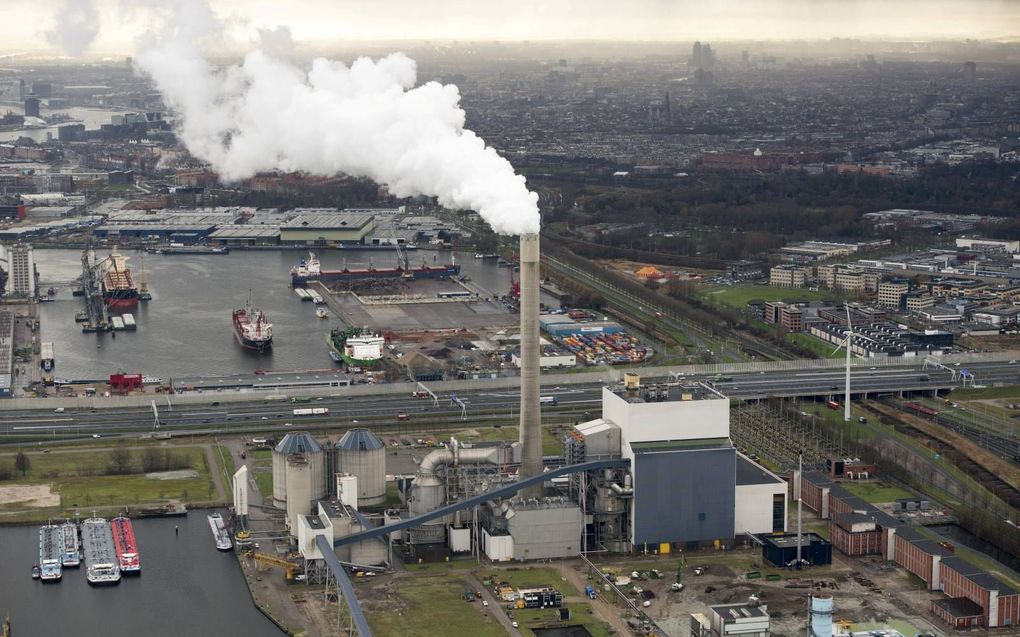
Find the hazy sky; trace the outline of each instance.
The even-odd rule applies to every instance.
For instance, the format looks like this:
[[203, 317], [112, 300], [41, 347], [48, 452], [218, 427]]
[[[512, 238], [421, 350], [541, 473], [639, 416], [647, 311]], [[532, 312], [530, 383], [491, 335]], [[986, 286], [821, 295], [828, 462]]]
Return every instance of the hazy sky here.
[[[838, 37], [902, 39], [949, 38], [1008, 38], [1020, 35], [1020, 0], [287, 0], [209, 0], [215, 12], [234, 26], [233, 33], [237, 39], [253, 39], [256, 28], [289, 25], [295, 41], [322, 44], [351, 40], [493, 39], [508, 40], [571, 39], [662, 40], [808, 39]], [[73, 4], [80, 15], [94, 15], [82, 6], [96, 6], [100, 29], [89, 51], [93, 54], [130, 54], [136, 37], [147, 28], [142, 7], [176, 0], [0, 0], [0, 22], [6, 26], [0, 50], [57, 50], [44, 35], [53, 27], [58, 12]]]

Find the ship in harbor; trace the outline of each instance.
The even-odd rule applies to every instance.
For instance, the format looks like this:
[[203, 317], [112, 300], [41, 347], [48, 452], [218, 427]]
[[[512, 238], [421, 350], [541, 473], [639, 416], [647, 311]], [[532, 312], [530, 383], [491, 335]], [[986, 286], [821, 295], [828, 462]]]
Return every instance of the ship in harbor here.
[[186, 255], [209, 254], [221, 254], [225, 255], [230, 253], [230, 247], [223, 247], [199, 245], [189, 245], [171, 243], [171, 245], [155, 249], [155, 252], [165, 255]]
[[261, 353], [271, 349], [273, 340], [272, 325], [266, 318], [262, 310], [253, 306], [250, 291], [249, 297], [245, 307], [234, 310], [232, 315], [234, 332], [239, 344], [243, 347], [255, 350]]
[[74, 522], [68, 521], [60, 526], [62, 537], [62, 546], [63, 550], [61, 558], [61, 564], [63, 568], [72, 567], [77, 567], [80, 563], [80, 550], [77, 525]]
[[99, 518], [90, 518], [82, 523], [81, 530], [85, 561], [87, 571], [86, 576], [89, 583], [96, 585], [117, 583], [122, 579], [112, 530], [109, 523], [105, 519]]
[[108, 310], [113, 311], [131, 310], [137, 306], [139, 299], [139, 292], [134, 283], [130, 269], [126, 265], [127, 257], [114, 252], [103, 262], [103, 271], [101, 281], [103, 301]]
[[140, 558], [131, 520], [123, 515], [112, 519], [110, 524], [120, 569], [122, 573], [140, 573]]
[[449, 278], [460, 274], [461, 266], [454, 263], [435, 266], [429, 266], [423, 263], [420, 267], [408, 267], [405, 262], [404, 267], [384, 268], [349, 269], [345, 267], [338, 270], [323, 270], [319, 261], [315, 254], [310, 252], [307, 258], [302, 258], [299, 264], [291, 270], [292, 287], [303, 286], [312, 281], [319, 281], [325, 283], [344, 282], [362, 279], [393, 278], [432, 279]]
[[161, 517], [182, 517], [187, 516], [188, 510], [184, 504], [176, 503], [169, 503], [155, 507], [144, 507], [133, 511], [132, 515], [136, 518]]
[[218, 513], [214, 513], [207, 516], [210, 527], [213, 534], [217, 549], [223, 551], [227, 551], [231, 550], [232, 546], [229, 534], [226, 529], [222, 516]]
[[327, 341], [331, 358], [336, 362], [343, 362], [352, 367], [370, 367], [378, 363], [383, 358], [384, 337], [373, 333], [369, 330], [355, 327], [333, 328], [327, 337]]
[[62, 533], [59, 526], [50, 524], [39, 527], [39, 557], [40, 579], [44, 581], [57, 581], [61, 579], [62, 575], [61, 561], [63, 544]]

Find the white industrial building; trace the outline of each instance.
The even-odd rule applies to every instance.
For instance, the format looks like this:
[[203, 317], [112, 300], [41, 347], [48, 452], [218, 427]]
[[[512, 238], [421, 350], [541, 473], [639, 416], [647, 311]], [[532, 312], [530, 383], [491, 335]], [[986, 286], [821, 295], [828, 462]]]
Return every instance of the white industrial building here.
[[7, 275], [5, 287], [2, 291], [9, 296], [26, 297], [33, 297], [37, 294], [34, 257], [33, 249], [30, 245], [22, 243], [16, 243], [8, 247], [0, 246], [0, 269]]

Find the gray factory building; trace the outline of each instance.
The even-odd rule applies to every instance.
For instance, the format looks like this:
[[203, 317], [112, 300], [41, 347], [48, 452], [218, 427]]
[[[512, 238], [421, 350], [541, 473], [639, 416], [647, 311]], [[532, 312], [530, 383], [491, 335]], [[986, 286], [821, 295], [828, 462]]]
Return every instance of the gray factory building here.
[[637, 551], [664, 552], [705, 544], [730, 544], [737, 536], [785, 531], [787, 482], [737, 452], [729, 437], [729, 400], [707, 385], [688, 383], [642, 385], [636, 374], [629, 374], [625, 386], [603, 389], [603, 418], [576, 425], [564, 440], [569, 463], [608, 458], [630, 459], [630, 471], [591, 472], [578, 487], [584, 492], [583, 509], [586, 518], [585, 546], [603, 546], [615, 552]]
[[[736, 451], [728, 439], [633, 443], [633, 471], [637, 491], [647, 496], [644, 485], [648, 485], [655, 493], [654, 497], [639, 497], [634, 499], [634, 529], [633, 542], [635, 547], [677, 542], [698, 543], [721, 539], [728, 540], [734, 537], [735, 489], [720, 486], [733, 484], [736, 468]], [[669, 485], [666, 489], [658, 490], [652, 485]]]

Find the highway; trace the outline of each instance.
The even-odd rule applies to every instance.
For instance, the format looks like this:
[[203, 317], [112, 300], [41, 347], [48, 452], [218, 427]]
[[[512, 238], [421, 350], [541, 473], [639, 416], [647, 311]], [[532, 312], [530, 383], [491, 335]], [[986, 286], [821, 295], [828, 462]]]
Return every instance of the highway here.
[[[519, 395], [515, 388], [495, 389], [478, 382], [477, 388], [455, 392], [465, 408], [454, 402], [449, 393], [439, 395], [438, 399], [414, 397], [411, 392], [378, 394], [353, 393], [346, 387], [335, 388], [328, 394], [293, 403], [282, 396], [259, 395], [243, 401], [220, 399], [216, 393], [205, 394], [208, 402], [167, 405], [167, 396], [155, 396], [161, 431], [190, 432], [315, 427], [325, 424], [336, 427], [394, 425], [413, 426], [416, 420], [432, 424], [484, 417], [497, 422], [505, 414], [506, 424], [516, 424]], [[155, 416], [150, 406], [102, 407], [102, 401], [96, 401], [96, 407], [39, 408], [10, 410], [0, 413], [0, 443], [6, 437], [45, 437], [82, 438], [155, 430]], [[727, 374], [725, 379], [714, 383], [715, 375], [691, 375], [686, 380], [712, 382], [721, 393], [732, 398], [755, 400], [770, 397], [832, 397], [842, 402], [845, 370], [838, 368], [781, 370]], [[947, 369], [921, 369], [920, 360], [911, 364], [852, 369], [851, 388], [855, 396], [908, 391], [931, 391], [960, 387], [964, 384]], [[556, 396], [558, 405], [543, 405], [543, 412], [595, 417], [600, 414], [602, 382], [592, 381], [590, 375], [578, 375], [576, 383], [567, 384], [560, 375], [560, 385], [543, 385], [542, 396]], [[976, 362], [967, 367], [981, 385], [1020, 384], [1020, 365], [1003, 362]], [[294, 409], [328, 408], [328, 416], [294, 415]], [[666, 378], [645, 377], [642, 382], [666, 382]], [[407, 422], [397, 420], [399, 413], [407, 414]]]

